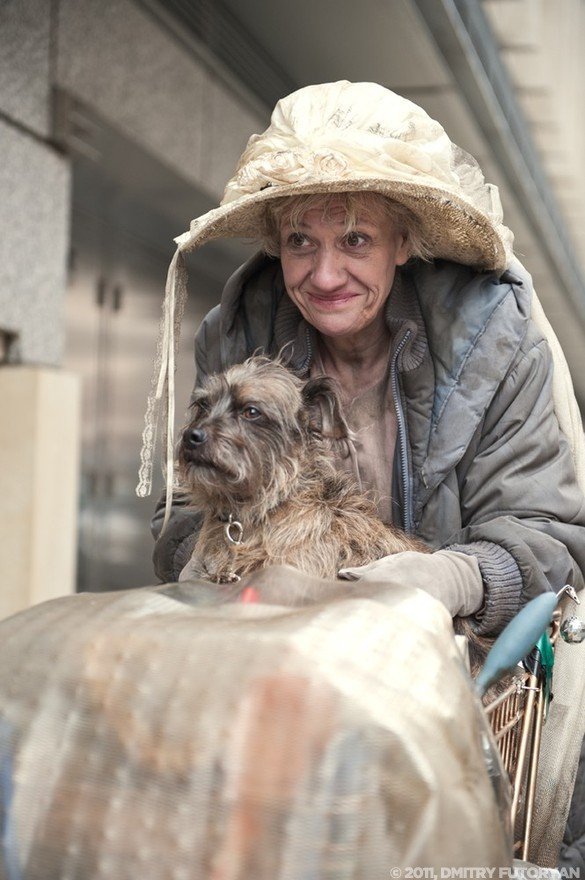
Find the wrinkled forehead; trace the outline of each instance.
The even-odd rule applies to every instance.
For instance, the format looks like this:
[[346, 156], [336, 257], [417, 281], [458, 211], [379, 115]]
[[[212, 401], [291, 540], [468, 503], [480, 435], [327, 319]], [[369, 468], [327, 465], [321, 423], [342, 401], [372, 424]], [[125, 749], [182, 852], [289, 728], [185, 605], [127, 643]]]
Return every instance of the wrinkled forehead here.
[[283, 203], [279, 210], [280, 229], [288, 228], [299, 229], [314, 222], [323, 222], [342, 225], [349, 229], [360, 223], [364, 223], [376, 226], [387, 219], [386, 201], [382, 195], [375, 193], [360, 192], [348, 194], [317, 194], [292, 198]]

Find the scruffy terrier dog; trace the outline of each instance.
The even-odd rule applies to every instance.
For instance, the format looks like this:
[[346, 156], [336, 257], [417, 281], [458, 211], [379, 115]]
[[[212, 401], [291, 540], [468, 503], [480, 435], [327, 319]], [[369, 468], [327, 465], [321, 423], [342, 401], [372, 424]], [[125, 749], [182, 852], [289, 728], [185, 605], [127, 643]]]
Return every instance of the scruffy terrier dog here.
[[[189, 568], [191, 576], [200, 576], [218, 583], [234, 581], [251, 572], [272, 565], [289, 564], [310, 575], [334, 580], [340, 568], [364, 564], [386, 555], [405, 550], [429, 551], [427, 547], [394, 527], [384, 525], [377, 516], [374, 503], [360, 491], [352, 476], [335, 469], [327, 440], [349, 436], [333, 382], [323, 377], [301, 381], [280, 362], [257, 356], [212, 377], [193, 394], [191, 422], [183, 431], [179, 455], [180, 484], [193, 506], [205, 514]], [[332, 428], [330, 433], [323, 430], [323, 422]]]

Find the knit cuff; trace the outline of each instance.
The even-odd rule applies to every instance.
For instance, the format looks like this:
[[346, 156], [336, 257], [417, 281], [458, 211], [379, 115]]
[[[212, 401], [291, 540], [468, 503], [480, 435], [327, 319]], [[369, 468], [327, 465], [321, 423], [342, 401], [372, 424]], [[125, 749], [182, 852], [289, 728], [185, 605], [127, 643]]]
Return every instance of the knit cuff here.
[[484, 585], [484, 605], [471, 619], [474, 630], [480, 635], [494, 635], [500, 632], [519, 611], [523, 584], [521, 572], [515, 558], [501, 545], [486, 541], [477, 541], [469, 544], [455, 544], [442, 548], [476, 556]]

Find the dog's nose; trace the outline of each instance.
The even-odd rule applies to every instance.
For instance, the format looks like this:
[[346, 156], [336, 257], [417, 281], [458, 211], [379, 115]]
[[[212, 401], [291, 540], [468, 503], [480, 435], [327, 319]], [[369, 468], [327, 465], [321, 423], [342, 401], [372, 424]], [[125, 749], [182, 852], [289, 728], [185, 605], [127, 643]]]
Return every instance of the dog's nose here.
[[193, 449], [199, 446], [205, 442], [207, 438], [205, 430], [201, 428], [193, 428], [191, 429], [186, 429], [183, 434], [183, 443], [189, 448]]

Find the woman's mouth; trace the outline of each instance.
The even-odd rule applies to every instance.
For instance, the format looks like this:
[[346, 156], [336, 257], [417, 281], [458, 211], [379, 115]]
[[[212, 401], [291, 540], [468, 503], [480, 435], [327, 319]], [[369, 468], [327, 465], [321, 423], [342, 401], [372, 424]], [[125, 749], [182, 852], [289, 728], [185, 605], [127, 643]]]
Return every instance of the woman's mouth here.
[[339, 292], [331, 294], [327, 294], [323, 295], [311, 292], [307, 292], [307, 296], [311, 302], [312, 302], [320, 308], [331, 308], [331, 309], [342, 306], [357, 297], [358, 294], [351, 292]]

